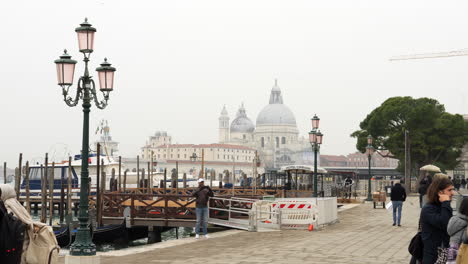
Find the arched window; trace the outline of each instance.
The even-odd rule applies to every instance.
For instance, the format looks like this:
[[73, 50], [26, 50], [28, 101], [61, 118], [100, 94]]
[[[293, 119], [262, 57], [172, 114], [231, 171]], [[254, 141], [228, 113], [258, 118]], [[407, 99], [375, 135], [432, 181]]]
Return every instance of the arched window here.
[[281, 144], [286, 144], [286, 138], [284, 137], [282, 137], [281, 142]]
[[265, 142], [264, 137], [261, 137], [261, 147], [263, 148], [265, 146]]
[[275, 139], [276, 143], [276, 147], [279, 147], [279, 137], [276, 137]]

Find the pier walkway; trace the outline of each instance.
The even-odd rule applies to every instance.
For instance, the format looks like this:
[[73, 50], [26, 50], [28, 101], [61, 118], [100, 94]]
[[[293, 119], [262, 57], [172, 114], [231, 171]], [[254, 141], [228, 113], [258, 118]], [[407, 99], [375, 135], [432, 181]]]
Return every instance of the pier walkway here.
[[146, 251], [144, 247], [152, 247], [152, 245], [129, 249], [124, 255], [116, 252], [114, 256], [109, 256], [111, 252], [104, 253], [101, 258], [101, 264], [130, 263], [162, 263], [167, 264], [198, 263], [202, 264], [219, 263], [241, 264], [252, 263], [314, 263], [335, 264], [344, 263], [348, 264], [383, 263], [408, 263], [410, 258], [407, 248], [409, 242], [416, 232], [418, 215], [420, 211], [417, 197], [409, 197], [403, 207], [402, 227], [392, 227], [392, 214], [384, 209], [374, 209], [371, 203], [361, 204], [339, 212], [339, 223], [326, 227], [320, 231], [311, 232], [300, 230], [285, 230], [273, 232], [254, 232], [236, 231], [228, 235], [218, 236], [214, 233], [212, 238], [196, 240], [192, 238], [187, 238], [176, 241], [162, 242], [160, 247]]

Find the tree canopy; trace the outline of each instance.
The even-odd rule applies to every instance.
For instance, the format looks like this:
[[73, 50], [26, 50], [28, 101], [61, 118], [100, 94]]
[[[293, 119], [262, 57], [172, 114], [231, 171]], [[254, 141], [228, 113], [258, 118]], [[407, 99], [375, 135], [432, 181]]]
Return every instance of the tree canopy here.
[[461, 115], [447, 113], [444, 106], [434, 99], [428, 98], [421, 98], [415, 99], [411, 97], [393, 97], [388, 99], [380, 106], [373, 110], [360, 124], [360, 130], [355, 131], [351, 136], [357, 138], [357, 142], [356, 146], [359, 151], [364, 152], [367, 145], [367, 137], [370, 133], [374, 138], [374, 147], [379, 150], [388, 150], [392, 156], [400, 161], [400, 164], [404, 163], [405, 147], [405, 130], [409, 131], [409, 139], [411, 154], [411, 163], [417, 167], [427, 164], [434, 164], [444, 169], [453, 169], [458, 165], [458, 161], [463, 147], [467, 142], [468, 136], [468, 124]]

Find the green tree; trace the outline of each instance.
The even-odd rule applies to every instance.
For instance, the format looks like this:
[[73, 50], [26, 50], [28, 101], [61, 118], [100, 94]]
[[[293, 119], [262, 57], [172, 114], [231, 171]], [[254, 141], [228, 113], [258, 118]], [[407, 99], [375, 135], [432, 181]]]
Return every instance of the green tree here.
[[462, 149], [468, 138], [468, 124], [461, 115], [447, 113], [443, 105], [436, 100], [430, 98], [394, 97], [388, 99], [380, 106], [373, 110], [360, 124], [360, 130], [355, 131], [351, 136], [357, 138], [357, 149], [363, 153], [367, 144], [367, 137], [370, 133], [374, 138], [374, 146], [379, 150], [388, 150], [391, 154], [383, 155], [399, 159], [400, 165], [404, 164], [405, 146], [405, 139], [404, 141], [405, 130], [409, 132], [412, 166], [414, 169], [427, 164], [434, 164], [438, 166], [443, 170], [450, 169], [454, 169], [458, 164], [457, 160], [461, 153]]

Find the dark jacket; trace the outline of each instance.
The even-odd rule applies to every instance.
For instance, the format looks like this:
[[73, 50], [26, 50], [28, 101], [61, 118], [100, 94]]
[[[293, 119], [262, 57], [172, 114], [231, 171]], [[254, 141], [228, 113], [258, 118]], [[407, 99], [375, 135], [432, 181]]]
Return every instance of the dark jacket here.
[[406, 199], [406, 192], [404, 188], [400, 183], [396, 183], [391, 189], [391, 201], [405, 201]]
[[196, 207], [199, 208], [206, 208], [209, 198], [214, 196], [213, 192], [209, 186], [201, 186], [203, 187], [199, 187], [193, 192], [192, 196], [196, 197]]
[[428, 203], [422, 208], [420, 218], [422, 230], [421, 234], [424, 247], [423, 250], [423, 264], [433, 264], [437, 259], [437, 251], [438, 247], [449, 247], [449, 242], [450, 238], [447, 232], [448, 223], [452, 215], [452, 209], [450, 205], [450, 201], [444, 201], [446, 202], [435, 204]]

